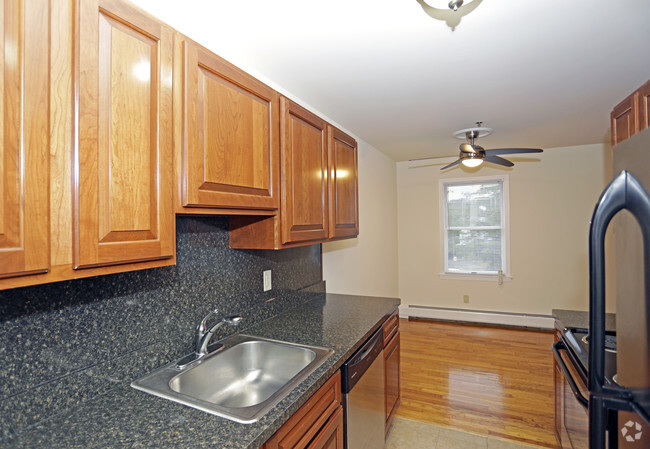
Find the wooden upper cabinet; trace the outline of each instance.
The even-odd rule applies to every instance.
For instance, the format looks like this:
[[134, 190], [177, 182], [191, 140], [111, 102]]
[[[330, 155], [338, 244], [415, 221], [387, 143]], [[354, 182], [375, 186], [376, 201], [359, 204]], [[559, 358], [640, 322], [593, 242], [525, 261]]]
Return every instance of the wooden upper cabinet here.
[[16, 276], [48, 271], [49, 267], [49, 101], [49, 0], [4, 0], [0, 5], [0, 88], [0, 113], [2, 126], [0, 132], [0, 277]]
[[355, 140], [336, 128], [329, 126], [329, 168], [330, 172], [329, 225], [329, 235], [330, 239], [353, 237], [358, 236], [358, 197], [357, 174], [357, 144]]
[[73, 263], [75, 268], [116, 264], [174, 257], [174, 217], [172, 207], [172, 31], [128, 3], [117, 0], [78, 0], [75, 44], [77, 53], [74, 80], [78, 105], [74, 161], [73, 224]]
[[313, 113], [283, 97], [281, 101], [282, 110], [281, 121], [281, 147], [282, 195], [281, 214], [282, 244], [328, 239], [328, 154], [327, 123]]
[[650, 127], [650, 79], [639, 90], [639, 131]]
[[[183, 118], [182, 133], [181, 190], [181, 208], [194, 207], [273, 210], [278, 208], [279, 156], [279, 95], [274, 90], [197, 44], [183, 37], [176, 37], [184, 42], [175, 48], [182, 48], [184, 84], [182, 98]], [[182, 210], [184, 214], [193, 210]]]
[[330, 240], [354, 237], [358, 235], [358, 189], [357, 174], [358, 158], [356, 141], [352, 138], [305, 109], [281, 96], [281, 159], [281, 201], [279, 214], [271, 217], [230, 217], [230, 248], [265, 249], [275, 249], [320, 243]]
[[638, 91], [629, 96], [616, 106], [611, 113], [611, 128], [612, 146], [613, 146], [630, 137], [638, 132]]

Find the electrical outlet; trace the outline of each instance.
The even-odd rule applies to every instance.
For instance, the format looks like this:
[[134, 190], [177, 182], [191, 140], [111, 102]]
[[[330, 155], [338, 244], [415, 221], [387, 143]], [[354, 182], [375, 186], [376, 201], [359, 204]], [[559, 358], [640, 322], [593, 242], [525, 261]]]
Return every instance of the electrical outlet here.
[[469, 303], [469, 295], [463, 295], [463, 303]]
[[268, 291], [272, 289], [272, 274], [271, 270], [267, 270], [263, 272], [263, 279], [264, 291]]

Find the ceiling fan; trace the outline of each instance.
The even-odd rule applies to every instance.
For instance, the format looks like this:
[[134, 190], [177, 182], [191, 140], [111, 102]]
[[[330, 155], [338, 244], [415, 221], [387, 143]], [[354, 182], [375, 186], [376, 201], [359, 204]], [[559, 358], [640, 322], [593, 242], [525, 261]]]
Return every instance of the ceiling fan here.
[[[512, 167], [514, 163], [497, 155], [510, 154], [535, 153], [539, 153], [543, 151], [542, 149], [524, 148], [511, 148], [485, 149], [479, 145], [475, 144], [475, 140], [488, 135], [492, 132], [491, 128], [482, 127], [482, 122], [476, 122], [476, 127], [456, 131], [453, 135], [458, 138], [464, 138], [468, 141], [459, 146], [460, 151], [459, 158], [455, 161], [441, 168], [443, 170], [453, 167], [461, 163], [468, 167], [476, 167], [480, 165], [484, 162], [487, 162], [507, 167]], [[416, 160], [433, 159], [431, 158], [422, 158]]]

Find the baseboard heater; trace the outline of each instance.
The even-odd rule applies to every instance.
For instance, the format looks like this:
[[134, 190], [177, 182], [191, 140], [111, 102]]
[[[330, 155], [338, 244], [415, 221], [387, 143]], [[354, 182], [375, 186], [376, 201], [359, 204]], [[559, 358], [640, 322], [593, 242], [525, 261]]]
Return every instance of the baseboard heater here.
[[492, 324], [510, 326], [525, 327], [545, 329], [552, 329], [555, 318], [550, 315], [534, 314], [512, 313], [491, 311], [445, 308], [415, 305], [402, 305], [400, 308], [400, 317], [405, 318], [420, 318], [462, 322]]

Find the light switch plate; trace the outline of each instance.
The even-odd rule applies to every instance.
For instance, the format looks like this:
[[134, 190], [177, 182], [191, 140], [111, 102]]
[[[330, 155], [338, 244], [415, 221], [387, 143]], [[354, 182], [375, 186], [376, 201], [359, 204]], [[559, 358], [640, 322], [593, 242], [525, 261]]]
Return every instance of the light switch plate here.
[[271, 270], [267, 270], [263, 272], [263, 277], [264, 291], [268, 291], [272, 289], [272, 274]]

